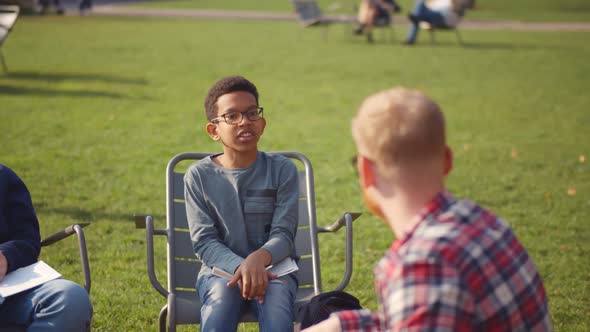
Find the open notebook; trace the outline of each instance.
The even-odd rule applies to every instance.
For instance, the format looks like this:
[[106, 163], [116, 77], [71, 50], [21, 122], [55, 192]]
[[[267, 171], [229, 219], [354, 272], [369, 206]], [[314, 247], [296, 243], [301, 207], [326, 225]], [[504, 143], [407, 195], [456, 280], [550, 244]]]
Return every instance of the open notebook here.
[[[299, 269], [294, 259], [287, 257], [281, 261], [276, 264], [268, 266], [267, 269], [270, 272], [280, 277], [298, 271]], [[213, 267], [212, 271], [214, 275], [215, 275], [229, 279], [233, 279], [233, 275], [223, 270], [216, 267]]]
[[48, 281], [61, 277], [60, 273], [56, 271], [43, 261], [39, 261], [28, 266], [17, 269], [6, 275], [0, 282], [0, 303], [4, 301], [5, 298], [40, 285]]

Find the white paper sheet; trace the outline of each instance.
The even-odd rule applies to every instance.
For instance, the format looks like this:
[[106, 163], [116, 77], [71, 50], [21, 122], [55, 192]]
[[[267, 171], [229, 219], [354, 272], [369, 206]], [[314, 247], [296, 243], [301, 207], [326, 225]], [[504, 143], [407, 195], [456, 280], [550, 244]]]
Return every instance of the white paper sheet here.
[[4, 298], [21, 292], [32, 288], [54, 279], [61, 277], [61, 274], [42, 261], [38, 261], [38, 262], [11, 272], [5, 276], [5, 278], [0, 281], [0, 296]]
[[[279, 277], [281, 277], [288, 274], [299, 270], [295, 260], [290, 257], [287, 257], [278, 263], [274, 265], [267, 267], [270, 272], [275, 274]], [[229, 279], [233, 279], [233, 275], [227, 272], [216, 267], [213, 267], [212, 272], [215, 275]]]

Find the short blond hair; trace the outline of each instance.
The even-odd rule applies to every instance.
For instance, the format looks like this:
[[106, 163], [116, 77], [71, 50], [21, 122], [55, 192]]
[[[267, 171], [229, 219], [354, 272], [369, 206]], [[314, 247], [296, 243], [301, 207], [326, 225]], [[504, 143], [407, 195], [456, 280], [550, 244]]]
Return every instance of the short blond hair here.
[[397, 87], [379, 92], [366, 98], [352, 122], [352, 134], [360, 154], [375, 162], [383, 175], [391, 178], [399, 167], [413, 167], [443, 156], [446, 146], [445, 123], [444, 116], [439, 106], [431, 99], [421, 92], [400, 87]]

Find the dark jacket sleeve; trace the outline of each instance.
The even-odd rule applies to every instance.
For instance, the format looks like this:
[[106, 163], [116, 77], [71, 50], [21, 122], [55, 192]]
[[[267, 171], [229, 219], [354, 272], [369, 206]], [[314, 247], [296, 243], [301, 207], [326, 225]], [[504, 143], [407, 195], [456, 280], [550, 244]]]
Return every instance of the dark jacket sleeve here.
[[8, 272], [36, 262], [40, 252], [40, 239], [39, 224], [33, 206], [30, 194], [23, 181], [10, 169], [0, 164], [0, 250], [8, 260]]

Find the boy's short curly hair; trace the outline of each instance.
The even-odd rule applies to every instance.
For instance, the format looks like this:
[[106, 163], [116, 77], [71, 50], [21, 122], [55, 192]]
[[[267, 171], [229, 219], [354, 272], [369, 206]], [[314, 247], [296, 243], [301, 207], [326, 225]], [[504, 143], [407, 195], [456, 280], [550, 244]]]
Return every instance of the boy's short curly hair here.
[[209, 90], [204, 103], [207, 120], [210, 121], [217, 117], [217, 107], [216, 103], [219, 97], [229, 93], [241, 91], [250, 93], [255, 97], [257, 106], [259, 95], [256, 87], [252, 82], [241, 76], [228, 76], [217, 81]]

